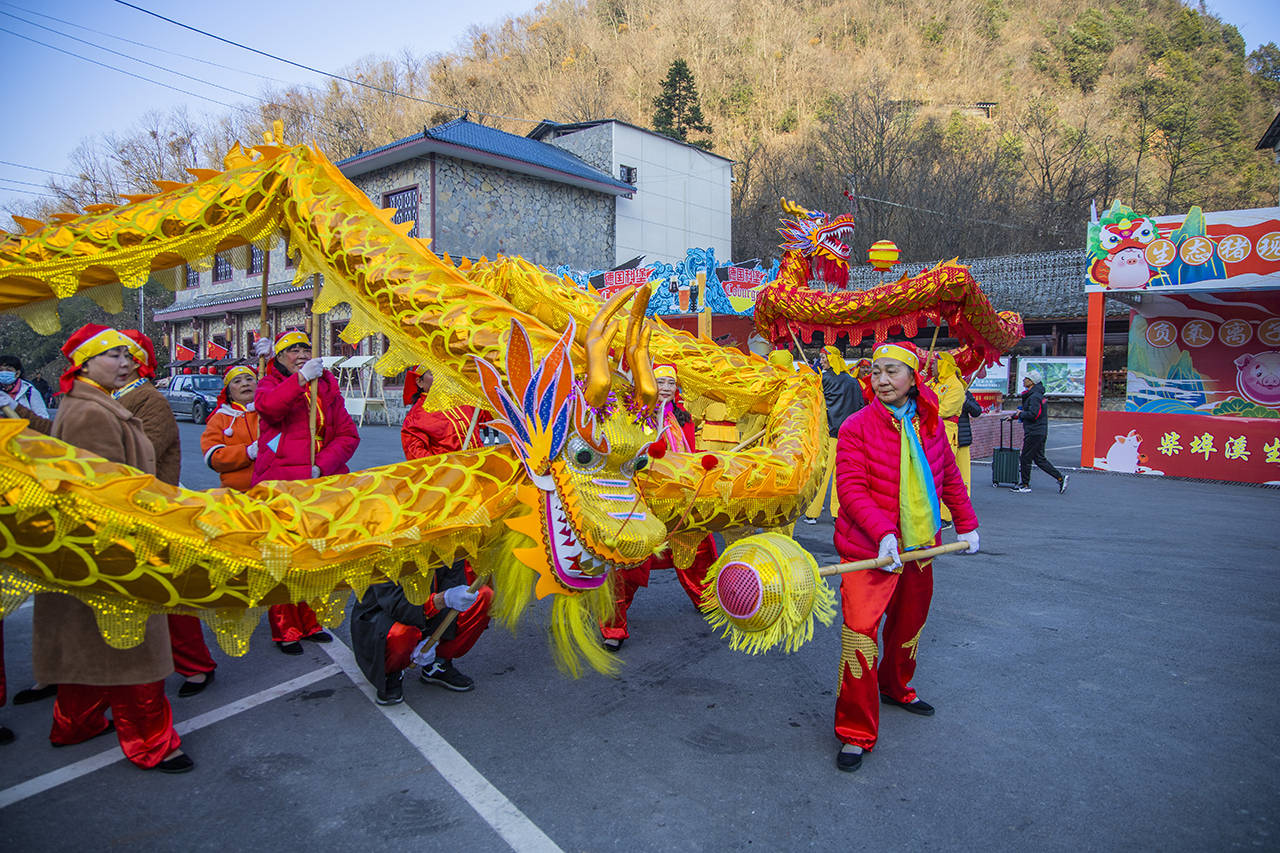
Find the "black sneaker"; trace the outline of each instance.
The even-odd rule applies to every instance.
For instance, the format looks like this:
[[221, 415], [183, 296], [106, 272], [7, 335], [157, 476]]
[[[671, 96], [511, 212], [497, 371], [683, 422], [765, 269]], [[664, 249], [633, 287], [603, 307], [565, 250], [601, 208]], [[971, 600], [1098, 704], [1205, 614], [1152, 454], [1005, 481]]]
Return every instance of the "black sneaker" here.
[[460, 672], [453, 664], [451, 660], [444, 660], [438, 659], [422, 672], [419, 679], [422, 683], [438, 685], [457, 692], [465, 692], [474, 689], [475, 684], [473, 679]]
[[1068, 485], [1069, 475], [1064, 474], [1062, 478], [1059, 482], [1059, 492], [1060, 494], [1064, 493]]
[[394, 705], [404, 702], [402, 687], [402, 673], [399, 671], [386, 674], [386, 682], [385, 689], [376, 691], [376, 703], [380, 705]]
[[854, 772], [860, 768], [863, 758], [864, 752], [861, 748], [846, 744], [838, 751], [836, 761], [838, 769], [845, 772]]
[[805, 524], [813, 525], [817, 524], [817, 519], [813, 518], [806, 517], [802, 519]]
[[1015, 493], [1029, 493], [1032, 491], [1030, 486], [1025, 484], [1009, 489]]

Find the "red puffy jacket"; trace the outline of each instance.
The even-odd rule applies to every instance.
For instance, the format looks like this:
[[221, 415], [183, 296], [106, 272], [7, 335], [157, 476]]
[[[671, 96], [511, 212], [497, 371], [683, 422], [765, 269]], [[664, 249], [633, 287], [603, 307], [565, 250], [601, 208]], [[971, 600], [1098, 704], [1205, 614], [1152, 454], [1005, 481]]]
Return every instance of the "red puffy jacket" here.
[[[890, 534], [902, 537], [899, 525], [899, 479], [900, 435], [898, 422], [879, 399], [873, 397], [868, 404], [845, 420], [838, 433], [835, 475], [840, 505], [835, 525], [834, 545], [844, 560], [855, 560], [878, 556], [880, 539]], [[978, 523], [945, 432], [934, 417], [931, 423], [921, 429], [921, 442], [933, 476], [940, 502], [950, 509], [957, 532], [968, 532], [978, 528]]]
[[[283, 376], [273, 363], [269, 363], [267, 374], [258, 383], [254, 404], [259, 420], [258, 454], [254, 464], [253, 485], [265, 480], [298, 480], [311, 478], [309, 404], [304, 388], [295, 375]], [[348, 472], [347, 462], [355, 452], [359, 442], [358, 431], [346, 409], [337, 381], [330, 372], [324, 371], [317, 382], [319, 392], [318, 431], [319, 446], [314, 459], [321, 476]]]

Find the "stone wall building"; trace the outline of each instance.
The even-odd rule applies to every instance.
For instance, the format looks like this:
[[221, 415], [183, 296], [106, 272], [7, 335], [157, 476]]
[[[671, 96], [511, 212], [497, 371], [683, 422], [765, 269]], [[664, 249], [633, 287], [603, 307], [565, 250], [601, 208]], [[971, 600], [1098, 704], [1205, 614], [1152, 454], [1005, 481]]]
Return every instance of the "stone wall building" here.
[[[471, 258], [518, 255], [550, 269], [563, 264], [578, 270], [608, 269], [640, 253], [661, 260], [680, 259], [689, 246], [712, 245], [729, 258], [729, 160], [641, 129], [610, 121], [568, 126], [545, 122], [529, 138], [506, 133], [462, 118], [341, 161], [335, 165], [379, 207], [396, 209], [395, 222], [415, 221], [411, 236], [429, 239], [436, 253]], [[215, 256], [210, 271], [186, 270], [186, 286], [171, 305], [154, 313], [173, 354], [182, 346], [197, 353], [196, 365], [207, 363], [210, 343], [227, 351], [218, 368], [234, 360], [248, 360], [259, 323], [264, 261], [262, 252], [246, 247]], [[279, 244], [269, 257], [268, 320], [271, 330], [304, 326], [311, 305], [314, 281], [297, 282], [284, 245]], [[383, 343], [377, 336], [352, 347], [338, 337], [349, 317], [346, 305], [316, 318], [316, 355], [381, 355]], [[668, 204], [674, 188], [687, 183], [692, 215]], [[647, 206], [633, 203], [647, 191], [637, 189], [635, 174], [647, 175], [655, 201]], [[698, 230], [672, 229], [675, 221], [696, 221]], [[717, 233], [725, 236], [721, 245], [706, 242]], [[653, 166], [627, 166], [618, 157]]]

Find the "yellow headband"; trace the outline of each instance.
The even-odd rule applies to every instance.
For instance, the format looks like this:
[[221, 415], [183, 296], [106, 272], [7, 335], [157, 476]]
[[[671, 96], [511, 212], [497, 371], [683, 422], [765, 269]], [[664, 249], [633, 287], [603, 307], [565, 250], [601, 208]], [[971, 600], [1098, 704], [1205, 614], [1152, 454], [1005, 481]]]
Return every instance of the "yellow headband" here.
[[242, 365], [236, 366], [228, 370], [224, 377], [223, 383], [224, 387], [229, 386], [232, 380], [241, 375], [247, 375], [252, 377], [256, 377], [256, 373], [248, 367]]
[[887, 358], [897, 360], [906, 364], [914, 370], [918, 370], [919, 364], [917, 356], [909, 350], [895, 344], [882, 344], [873, 350], [872, 359]]
[[130, 354], [145, 361], [145, 355], [135, 342], [117, 330], [108, 328], [101, 331], [89, 338], [72, 352], [70, 356], [72, 363], [76, 366], [82, 366], [87, 360], [117, 347], [124, 346], [129, 350]]
[[290, 347], [296, 345], [300, 344], [305, 346], [309, 349], [311, 345], [307, 335], [303, 332], [295, 330], [282, 334], [276, 341], [274, 347], [274, 351], [277, 356]]
[[654, 378], [664, 378], [677, 379], [677, 372], [675, 367], [669, 364], [654, 365], [653, 372]]

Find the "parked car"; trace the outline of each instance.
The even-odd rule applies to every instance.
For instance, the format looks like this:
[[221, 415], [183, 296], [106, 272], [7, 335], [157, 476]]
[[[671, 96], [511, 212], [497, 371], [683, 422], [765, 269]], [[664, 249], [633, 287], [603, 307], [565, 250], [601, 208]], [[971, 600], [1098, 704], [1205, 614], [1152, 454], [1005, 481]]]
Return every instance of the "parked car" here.
[[166, 398], [176, 417], [190, 417], [195, 424], [204, 424], [209, 414], [216, 408], [216, 400], [222, 388], [222, 377], [218, 375], [192, 374], [181, 374], [158, 383], [157, 387]]

